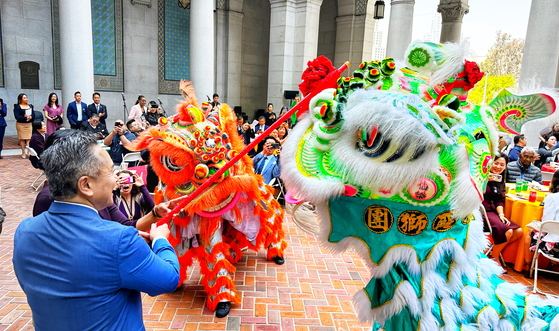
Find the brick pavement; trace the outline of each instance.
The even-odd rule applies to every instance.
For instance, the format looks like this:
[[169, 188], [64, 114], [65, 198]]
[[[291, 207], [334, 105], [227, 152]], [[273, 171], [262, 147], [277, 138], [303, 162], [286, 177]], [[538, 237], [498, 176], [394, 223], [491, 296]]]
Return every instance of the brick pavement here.
[[[238, 289], [242, 294], [242, 305], [234, 306], [228, 318], [218, 319], [204, 307], [205, 294], [200, 283], [200, 268], [196, 265], [189, 270], [188, 280], [174, 293], [153, 297], [143, 294], [144, 321], [147, 331], [172, 330], [231, 330], [254, 331], [264, 330], [307, 331], [345, 330], [349, 331], [369, 330], [370, 326], [357, 323], [351, 299], [354, 293], [361, 288], [368, 279], [368, 273], [361, 259], [355, 254], [334, 255], [322, 250], [313, 237], [301, 232], [288, 217], [284, 226], [288, 248], [286, 252], [286, 262], [282, 267], [266, 261], [264, 249], [258, 253], [248, 252], [237, 265], [235, 280]], [[0, 181], [3, 207], [8, 214], [0, 240], [0, 331], [10, 330], [33, 330], [31, 323], [31, 313], [24, 294], [18, 284], [12, 266], [13, 235], [20, 221], [31, 214], [31, 206], [37, 193], [28, 186], [40, 172], [32, 167], [28, 161], [15, 156], [0, 160]], [[541, 288], [554, 294], [559, 294], [559, 283], [541, 276]], [[531, 285], [532, 281], [509, 269], [509, 275], [502, 276], [508, 281]]]

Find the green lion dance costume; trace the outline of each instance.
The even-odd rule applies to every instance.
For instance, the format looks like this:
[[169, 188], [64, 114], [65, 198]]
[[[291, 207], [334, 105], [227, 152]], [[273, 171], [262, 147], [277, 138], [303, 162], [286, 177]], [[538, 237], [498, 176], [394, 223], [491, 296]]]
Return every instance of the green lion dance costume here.
[[[290, 196], [315, 203], [319, 220], [320, 242], [333, 252], [342, 252], [352, 246], [366, 262], [372, 278], [354, 297], [359, 320], [373, 322], [373, 330], [399, 331], [468, 330], [559, 330], [558, 307], [535, 296], [525, 296], [523, 285], [506, 283], [498, 277], [503, 270], [483, 254], [488, 242], [483, 233], [483, 222], [474, 215], [481, 203], [498, 138], [495, 122], [500, 130], [516, 133], [526, 121], [547, 116], [555, 110], [555, 101], [547, 94], [516, 95], [504, 90], [487, 106], [472, 105], [466, 101], [467, 93], [483, 76], [474, 62], [465, 61], [459, 45], [416, 42], [406, 50], [406, 64], [399, 65], [391, 58], [361, 64], [351, 77], [339, 78], [337, 88], [325, 89], [309, 101], [309, 115], [302, 118], [289, 135], [282, 152], [282, 177]], [[310, 81], [320, 80], [320, 72], [328, 72], [332, 66], [329, 61], [320, 58], [309, 64], [301, 89], [304, 95]]]

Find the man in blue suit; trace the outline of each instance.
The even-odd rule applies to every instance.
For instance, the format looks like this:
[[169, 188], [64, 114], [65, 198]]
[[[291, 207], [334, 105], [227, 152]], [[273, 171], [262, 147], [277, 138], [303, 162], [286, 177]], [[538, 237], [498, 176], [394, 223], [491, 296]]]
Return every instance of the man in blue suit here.
[[83, 121], [88, 121], [87, 110], [87, 104], [82, 102], [81, 101], [82, 97], [80, 92], [78, 90], [74, 95], [75, 101], [68, 104], [67, 109], [67, 114], [68, 120], [72, 129], [80, 130]]
[[[152, 227], [150, 234], [139, 232], [134, 228], [101, 219], [98, 211], [112, 204], [112, 191], [118, 178], [113, 174], [113, 164], [108, 154], [97, 143], [93, 135], [73, 130], [70, 134], [62, 136], [42, 154], [42, 159], [50, 190], [50, 196], [55, 200], [47, 212], [22, 221], [15, 233], [13, 259], [15, 273], [32, 310], [35, 329], [40, 330], [144, 330], [140, 291], [153, 296], [174, 291], [179, 281], [179, 265], [175, 251], [167, 240], [169, 233], [168, 226]], [[144, 238], [151, 240], [151, 248], [145, 243]], [[155, 217], [158, 211], [152, 210]]]
[[269, 184], [272, 179], [280, 176], [281, 170], [281, 165], [279, 161], [279, 158], [281, 150], [281, 146], [279, 142], [272, 136], [268, 136], [265, 141], [262, 152], [256, 155], [253, 159], [253, 165], [256, 174], [262, 175], [265, 183]]

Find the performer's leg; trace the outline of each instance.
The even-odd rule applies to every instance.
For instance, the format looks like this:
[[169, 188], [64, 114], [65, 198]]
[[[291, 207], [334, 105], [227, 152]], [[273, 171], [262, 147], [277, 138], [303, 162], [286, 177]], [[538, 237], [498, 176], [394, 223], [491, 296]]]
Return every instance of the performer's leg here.
[[212, 235], [208, 243], [203, 247], [198, 247], [198, 258], [200, 259], [201, 271], [203, 275], [202, 282], [208, 295], [207, 300], [207, 304], [210, 311], [216, 311], [216, 317], [224, 317], [229, 313], [230, 307], [230, 302], [240, 304], [241, 300], [237, 293], [233, 278], [234, 267], [226, 257], [229, 253], [229, 246], [222, 241], [222, 227], [220, 226]]
[[283, 224], [284, 212], [277, 200], [275, 200], [272, 194], [272, 188], [268, 186], [265, 186], [266, 193], [262, 196], [266, 201], [263, 200], [262, 209], [260, 213], [262, 227], [267, 231], [266, 235], [265, 246], [268, 250], [267, 255], [268, 260], [274, 261], [275, 263], [280, 265], [284, 263], [284, 251], [287, 246], [286, 242], [284, 240], [284, 232], [282, 226]]

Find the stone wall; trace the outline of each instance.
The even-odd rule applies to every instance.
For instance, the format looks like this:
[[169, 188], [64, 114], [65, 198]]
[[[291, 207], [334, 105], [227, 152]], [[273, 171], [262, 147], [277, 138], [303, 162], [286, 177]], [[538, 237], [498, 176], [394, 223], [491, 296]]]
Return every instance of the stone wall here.
[[[0, 88], [0, 96], [7, 105], [8, 110], [6, 136], [16, 135], [15, 122], [13, 111], [13, 104], [17, 102], [18, 93], [24, 93], [28, 95], [29, 101], [37, 109], [42, 109], [54, 85], [53, 65], [51, 15], [50, 1], [32, 0], [0, 0], [0, 7], [2, 29], [5, 88]], [[31, 61], [36, 62], [40, 65], [39, 76], [40, 90], [21, 89], [19, 61]]]
[[320, 10], [319, 32], [318, 41], [318, 50], [317, 55], [323, 55], [333, 62], [335, 54], [336, 30], [336, 26], [337, 6], [338, 8], [337, 0], [324, 0]]
[[269, 1], [257, 0], [244, 0], [243, 7], [244, 16], [243, 20], [242, 47], [242, 66], [241, 89], [241, 105], [244, 112], [248, 115], [251, 122], [257, 109], [266, 109], [267, 101], [268, 73], [268, 62], [270, 31], [270, 6]]

